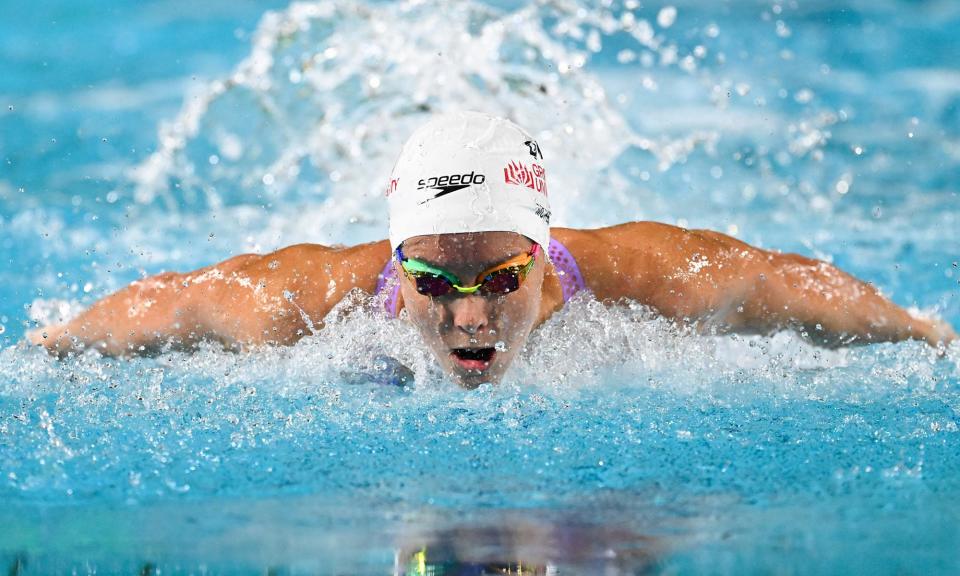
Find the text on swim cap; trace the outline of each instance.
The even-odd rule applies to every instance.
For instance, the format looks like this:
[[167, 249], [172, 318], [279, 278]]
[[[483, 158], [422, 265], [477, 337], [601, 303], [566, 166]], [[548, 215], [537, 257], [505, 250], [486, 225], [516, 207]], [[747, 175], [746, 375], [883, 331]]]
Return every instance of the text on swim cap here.
[[528, 187], [547, 196], [547, 189], [545, 177], [545, 171], [540, 165], [533, 163], [531, 169], [521, 162], [511, 161], [504, 169], [505, 183]]
[[417, 189], [421, 190], [426, 188], [431, 189], [438, 190], [437, 194], [423, 202], [441, 197], [452, 192], [466, 188], [474, 184], [483, 184], [485, 181], [485, 175], [476, 173], [473, 171], [468, 174], [459, 174], [439, 176], [419, 180]]

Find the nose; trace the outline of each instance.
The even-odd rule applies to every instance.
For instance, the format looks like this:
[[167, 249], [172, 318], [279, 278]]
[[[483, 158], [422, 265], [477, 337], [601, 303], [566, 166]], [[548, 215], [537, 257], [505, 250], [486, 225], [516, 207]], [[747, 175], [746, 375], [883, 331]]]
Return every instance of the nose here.
[[469, 295], [455, 298], [449, 303], [449, 308], [453, 325], [467, 334], [473, 335], [484, 329], [489, 323], [489, 303], [487, 299], [479, 295]]

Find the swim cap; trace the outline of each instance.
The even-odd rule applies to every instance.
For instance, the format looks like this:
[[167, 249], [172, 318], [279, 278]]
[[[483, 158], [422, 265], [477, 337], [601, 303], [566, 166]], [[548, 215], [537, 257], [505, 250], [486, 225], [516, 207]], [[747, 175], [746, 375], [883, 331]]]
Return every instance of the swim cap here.
[[389, 207], [389, 235], [391, 246], [395, 250], [405, 239], [422, 235], [472, 232], [509, 231], [524, 235], [544, 247], [548, 246], [550, 237], [549, 223], [550, 213], [543, 156], [537, 143], [530, 134], [508, 120], [477, 112], [458, 112], [437, 116], [416, 130], [404, 145], [394, 168], [386, 191]]

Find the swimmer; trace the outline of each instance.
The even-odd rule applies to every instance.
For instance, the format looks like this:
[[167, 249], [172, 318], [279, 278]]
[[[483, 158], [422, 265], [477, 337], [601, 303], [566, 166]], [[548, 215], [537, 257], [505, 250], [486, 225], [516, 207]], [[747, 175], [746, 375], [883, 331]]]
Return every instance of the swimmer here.
[[387, 315], [405, 313], [445, 371], [466, 388], [498, 381], [523, 349], [529, 334], [582, 290], [610, 306], [630, 299], [679, 324], [705, 332], [769, 333], [792, 329], [813, 343], [828, 347], [917, 339], [942, 348], [958, 336], [947, 323], [913, 316], [881, 295], [878, 290], [823, 261], [761, 249], [714, 231], [685, 229], [655, 222], [634, 222], [596, 229], [551, 228], [545, 156], [532, 136], [508, 120], [470, 111], [437, 116], [415, 131], [403, 147], [385, 192], [389, 208], [389, 239], [351, 247], [297, 244], [266, 255], [242, 255], [190, 273], [164, 273], [138, 281], [99, 301], [71, 321], [30, 331], [28, 339], [60, 357], [92, 347], [107, 356], [154, 354], [170, 349], [189, 349], [206, 340], [237, 350], [264, 345], [289, 345], [323, 326], [323, 318], [347, 293], [358, 289], [383, 298]]

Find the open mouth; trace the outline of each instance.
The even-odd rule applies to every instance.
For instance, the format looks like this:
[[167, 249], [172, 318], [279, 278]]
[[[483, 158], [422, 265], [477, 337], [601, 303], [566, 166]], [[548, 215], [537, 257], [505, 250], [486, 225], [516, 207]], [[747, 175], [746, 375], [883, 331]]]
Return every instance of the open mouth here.
[[496, 354], [496, 350], [492, 347], [487, 348], [478, 348], [470, 349], [462, 348], [452, 349], [451, 356], [457, 365], [466, 370], [479, 371], [484, 371], [490, 366]]

